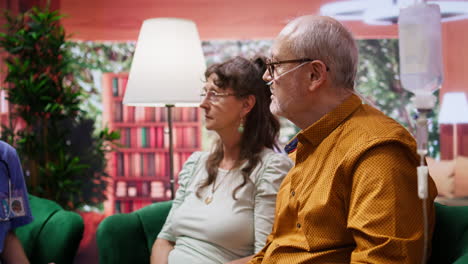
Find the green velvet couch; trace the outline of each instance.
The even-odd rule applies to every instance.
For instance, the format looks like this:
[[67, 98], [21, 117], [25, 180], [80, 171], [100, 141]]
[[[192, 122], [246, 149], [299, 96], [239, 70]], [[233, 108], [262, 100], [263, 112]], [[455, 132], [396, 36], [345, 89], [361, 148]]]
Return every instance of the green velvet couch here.
[[30, 195], [29, 198], [30, 207], [34, 218], [30, 224], [17, 228], [15, 232], [22, 244], [28, 258], [32, 264], [46, 264], [52, 262], [56, 264], [72, 264], [83, 235], [84, 228], [84, 224], [80, 215], [74, 212], [64, 210], [60, 205], [52, 201]]
[[[126, 214], [118, 214], [108, 217], [102, 221], [97, 231], [97, 241], [99, 253], [99, 264], [139, 263], [149, 263], [150, 252], [153, 243], [163, 224], [171, 206], [171, 201], [167, 202], [155, 203], [132, 213]], [[468, 207], [456, 207], [446, 206], [436, 203], [436, 222], [435, 231], [432, 244], [432, 255], [429, 263], [434, 264], [444, 264], [449, 263], [464, 264], [468, 264]]]
[[468, 206], [447, 206], [436, 203], [436, 221], [435, 230], [432, 241], [432, 254], [429, 263], [432, 264], [442, 264], [446, 263], [461, 264], [468, 264]]

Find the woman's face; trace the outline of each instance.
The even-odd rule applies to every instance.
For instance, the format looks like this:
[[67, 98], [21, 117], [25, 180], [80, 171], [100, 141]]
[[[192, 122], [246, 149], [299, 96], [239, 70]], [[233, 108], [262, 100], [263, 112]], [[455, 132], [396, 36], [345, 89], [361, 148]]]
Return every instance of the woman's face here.
[[221, 89], [214, 83], [218, 76], [215, 74], [211, 74], [208, 78], [203, 91], [206, 95], [202, 100], [200, 107], [205, 111], [205, 123], [206, 129], [215, 131], [219, 133], [235, 130], [239, 127], [241, 118], [246, 115], [244, 103], [245, 99], [238, 99], [231, 88]]

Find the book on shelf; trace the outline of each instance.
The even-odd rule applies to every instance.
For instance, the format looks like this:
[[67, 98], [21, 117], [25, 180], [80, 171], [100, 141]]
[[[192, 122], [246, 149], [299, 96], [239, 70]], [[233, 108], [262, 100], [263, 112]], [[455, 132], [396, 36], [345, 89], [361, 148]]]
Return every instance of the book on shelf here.
[[132, 157], [132, 162], [131, 166], [133, 170], [132, 169], [132, 173], [131, 177], [141, 177], [141, 171], [140, 160], [141, 154], [139, 153], [130, 153], [132, 154], [128, 154]]
[[164, 148], [165, 146], [165, 142], [168, 142], [165, 139], [164, 127], [155, 127], [155, 130], [154, 130], [156, 134], [155, 136], [156, 140], [156, 144], [155, 147], [158, 148]]
[[130, 153], [124, 153], [124, 175], [122, 176], [129, 177], [133, 177], [133, 171], [132, 166], [131, 157]]
[[115, 77], [113, 78], [112, 79], [112, 94], [115, 98], [116, 97], [120, 96], [119, 87], [119, 78]]
[[147, 175], [147, 176], [151, 177], [156, 176], [155, 158], [155, 154], [153, 153], [149, 153], [147, 158], [148, 158]]
[[149, 137], [148, 133], [149, 129], [148, 127], [144, 127], [140, 128], [140, 137], [138, 141], [140, 142], [140, 146], [138, 147], [145, 148], [149, 147]]
[[159, 181], [155, 181], [151, 182], [151, 190], [150, 195], [152, 198], [156, 198], [159, 199], [164, 198], [165, 192], [165, 186], [163, 182]]
[[135, 113], [134, 111], [135, 119], [134, 117], [135, 122], [137, 122], [141, 123], [146, 121], [145, 118], [145, 107], [137, 107], [139, 106], [135, 107]]
[[115, 193], [117, 197], [125, 197], [127, 192], [127, 183], [124, 181], [118, 181], [116, 184], [116, 188]]
[[132, 212], [134, 210], [133, 207], [133, 201], [129, 200], [125, 200], [127, 201], [120, 201], [121, 212], [123, 213]]
[[130, 147], [133, 148], [138, 148], [138, 136], [139, 128], [135, 127], [132, 127], [130, 130]]
[[130, 128], [126, 127], [128, 128], [123, 128], [120, 133], [124, 135], [124, 139], [123, 146], [127, 148], [130, 148], [132, 146], [131, 143], [131, 139], [132, 137], [131, 132], [131, 128]]
[[149, 130], [148, 134], [148, 140], [149, 140], [148, 144], [150, 148], [157, 148], [157, 127], [149, 127], [148, 130]]
[[160, 109], [159, 107], [159, 122], [166, 122], [167, 120], [167, 109], [165, 107], [161, 107]]
[[136, 183], [132, 182], [129, 182], [128, 185], [127, 189], [127, 193], [128, 197], [136, 197], [137, 195], [137, 188]]
[[123, 213], [122, 210], [121, 205], [121, 201], [116, 201], [114, 207], [115, 212], [118, 213]]
[[141, 195], [141, 196], [145, 197], [149, 196], [150, 192], [150, 183], [146, 181], [140, 183], [141, 193], [140, 191]]
[[119, 95], [119, 96], [123, 96], [124, 95], [128, 80], [128, 77], [124, 77], [122, 76], [118, 78]]
[[117, 175], [115, 176], [123, 176], [125, 172], [125, 166], [124, 153], [118, 152], [116, 153], [115, 153], [117, 158], [116, 159], [116, 171]]
[[156, 107], [145, 107], [145, 112], [144, 114], [145, 118], [144, 118], [146, 122], [154, 122], [156, 119], [155, 113]]
[[114, 101], [114, 112], [113, 110], [114, 116], [114, 121], [117, 122], [122, 122], [123, 118], [122, 105], [120, 102], [116, 101]]
[[135, 108], [134, 106], [130, 106], [124, 105], [123, 108], [123, 121], [126, 122], [134, 122], [135, 120]]

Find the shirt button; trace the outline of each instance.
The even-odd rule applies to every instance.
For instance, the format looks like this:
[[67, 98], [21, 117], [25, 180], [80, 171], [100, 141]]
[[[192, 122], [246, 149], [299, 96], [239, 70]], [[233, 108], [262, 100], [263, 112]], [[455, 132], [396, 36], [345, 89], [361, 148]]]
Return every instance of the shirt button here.
[[291, 194], [293, 196], [295, 196], [295, 191], [292, 191]]
[[298, 222], [296, 226], [298, 227], [296, 228], [301, 228], [301, 224], [299, 223]]

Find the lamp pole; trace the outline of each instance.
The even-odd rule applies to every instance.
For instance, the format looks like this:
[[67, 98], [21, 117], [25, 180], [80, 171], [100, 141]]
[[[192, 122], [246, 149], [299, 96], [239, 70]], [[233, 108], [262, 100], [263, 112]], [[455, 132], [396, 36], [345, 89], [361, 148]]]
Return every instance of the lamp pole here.
[[456, 158], [458, 154], [458, 138], [457, 123], [453, 123], [453, 141], [453, 159], [457, 159]]
[[172, 108], [175, 106], [172, 104], [166, 104], [168, 123], [169, 143], [169, 173], [170, 183], [171, 195], [171, 199], [172, 201], [175, 197], [175, 191], [174, 172], [174, 164], [173, 157], [174, 153], [173, 146], [173, 134], [172, 113]]

